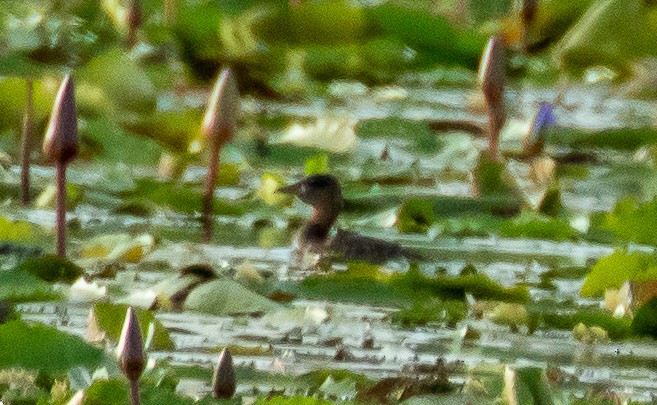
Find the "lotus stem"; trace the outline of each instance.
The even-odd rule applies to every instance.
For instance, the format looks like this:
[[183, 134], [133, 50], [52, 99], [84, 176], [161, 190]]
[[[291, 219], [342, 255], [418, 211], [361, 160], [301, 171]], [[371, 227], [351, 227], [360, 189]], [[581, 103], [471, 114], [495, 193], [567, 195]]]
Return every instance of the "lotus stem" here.
[[137, 380], [132, 379], [131, 381], [130, 379], [130, 394], [131, 404], [134, 405], [139, 405], [140, 403], [139, 386], [139, 381]]
[[235, 79], [231, 70], [225, 67], [220, 74], [211, 92], [203, 121], [201, 127], [201, 133], [207, 141], [210, 149], [210, 157], [208, 169], [206, 190], [202, 201], [203, 229], [203, 238], [205, 242], [211, 241], [213, 233], [213, 208], [214, 190], [217, 179], [218, 164], [220, 153], [224, 145], [234, 137], [239, 111], [239, 93]]
[[213, 213], [214, 191], [216, 184], [218, 173], [219, 155], [220, 157], [221, 146], [216, 143], [212, 143], [210, 149], [210, 157], [207, 176], [206, 189], [203, 198], [203, 240], [206, 242], [211, 242], [213, 235], [214, 222]]
[[33, 79], [29, 76], [26, 80], [26, 103], [23, 124], [23, 129], [21, 151], [22, 155], [21, 166], [21, 203], [26, 207], [30, 202], [30, 156], [32, 148], [32, 144], [34, 129], [34, 116], [33, 93]]
[[56, 243], [57, 255], [61, 257], [66, 257], [66, 163], [61, 162], [57, 162], [55, 169], [56, 202], [56, 222], [55, 226], [56, 232]]

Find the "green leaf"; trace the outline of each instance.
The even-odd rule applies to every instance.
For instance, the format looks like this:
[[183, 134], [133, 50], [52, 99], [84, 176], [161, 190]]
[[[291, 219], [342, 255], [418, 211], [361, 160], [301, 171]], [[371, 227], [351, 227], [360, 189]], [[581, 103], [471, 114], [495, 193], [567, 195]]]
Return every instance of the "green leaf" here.
[[93, 370], [103, 365], [110, 365], [114, 364], [103, 351], [86, 343], [80, 338], [41, 324], [29, 325], [21, 321], [13, 321], [0, 325], [0, 368], [20, 367], [32, 370], [39, 370], [50, 373], [65, 372], [74, 367], [81, 366]]
[[545, 370], [537, 367], [522, 367], [515, 370], [507, 367], [505, 371], [505, 386], [504, 393], [509, 404], [532, 404], [550, 405], [554, 403], [550, 390]]
[[156, 103], [156, 90], [145, 71], [121, 49], [114, 48], [93, 59], [76, 75], [81, 87], [87, 86], [93, 91], [101, 91], [117, 108], [142, 113], [154, 111]]
[[[89, 329], [94, 331], [98, 335], [104, 333], [107, 338], [114, 342], [118, 342], [128, 306], [124, 305], [107, 303], [95, 303], [92, 309], [92, 321], [90, 321]], [[149, 349], [156, 350], [170, 350], [174, 349], [174, 345], [166, 329], [154, 316], [153, 312], [137, 308], [136, 312], [143, 338], [145, 343], [149, 329], [152, 325], [155, 329], [152, 341]]]
[[222, 278], [204, 283], [193, 289], [189, 294], [183, 305], [184, 309], [198, 311], [215, 315], [220, 315], [266, 313], [279, 310], [285, 308], [282, 305], [268, 299], [250, 290], [233, 280]]
[[623, 250], [619, 250], [606, 257], [602, 258], [592, 267], [591, 272], [587, 275], [580, 292], [581, 297], [590, 297], [602, 295], [607, 288], [620, 288], [623, 283], [627, 281], [637, 281], [657, 279], [657, 257], [643, 252], [636, 252], [628, 253]]
[[428, 200], [413, 199], [405, 201], [399, 208], [397, 217], [396, 226], [400, 233], [426, 233], [428, 229], [432, 226], [436, 219], [433, 208], [432, 202]]
[[304, 2], [299, 6], [289, 10], [289, 28], [299, 43], [333, 45], [356, 42], [360, 40], [364, 34], [365, 24], [365, 16], [362, 8], [353, 5], [349, 2], [341, 0], [326, 2]]
[[[202, 192], [200, 188], [191, 185], [168, 182], [161, 182], [151, 179], [143, 179], [137, 180], [137, 188], [131, 193], [124, 197], [144, 198], [162, 206], [167, 206], [175, 210], [188, 214], [193, 214], [200, 211], [202, 207]], [[238, 216], [243, 214], [245, 210], [244, 204], [239, 204], [228, 201], [219, 199], [215, 199], [213, 207], [215, 215], [219, 215]]]
[[527, 238], [533, 238], [559, 240], [563, 240], [574, 239], [578, 234], [564, 219], [549, 217], [533, 211], [524, 211], [517, 217], [501, 224], [500, 230], [500, 234], [505, 237], [518, 238], [522, 237]]
[[0, 217], [0, 240], [5, 241], [25, 242], [33, 240], [35, 235], [35, 230], [31, 224], [27, 222], [17, 221], [11, 221], [4, 218]]
[[648, 336], [653, 338], [657, 338], [657, 297], [651, 299], [645, 304], [637, 310], [632, 321], [631, 327], [634, 332], [635, 333], [640, 336]]
[[657, 39], [657, 34], [648, 25], [646, 17], [649, 7], [643, 0], [601, 0], [593, 3], [580, 20], [572, 27], [559, 44], [556, 52], [556, 56], [563, 67], [576, 71], [580, 71], [590, 66], [609, 66], [626, 69], [628, 62], [637, 57], [655, 54], [654, 44]]
[[44, 301], [58, 298], [58, 295], [53, 292], [52, 286], [45, 281], [31, 274], [17, 270], [0, 271], [0, 299], [14, 302], [33, 301]]
[[322, 153], [314, 156], [306, 160], [304, 167], [304, 172], [306, 176], [317, 174], [325, 173], [329, 171], [329, 158], [327, 154]]
[[108, 161], [113, 163], [122, 162], [127, 164], [145, 166], [155, 166], [159, 160], [163, 148], [151, 138], [130, 134], [121, 129], [114, 121], [107, 118], [99, 118], [97, 119], [87, 120], [84, 125], [80, 127], [80, 136], [84, 139], [90, 140], [97, 146], [97, 150], [94, 150], [92, 156], [99, 159]]
[[53, 255], [46, 255], [46, 256], [34, 258], [29, 258], [21, 263], [15, 270], [31, 274], [39, 278], [48, 282], [59, 282], [72, 283], [78, 279], [84, 274], [84, 270], [72, 262], [65, 258]]
[[631, 242], [654, 245], [657, 245], [657, 235], [654, 231], [657, 227], [657, 197], [648, 203], [640, 204], [635, 198], [627, 198], [618, 201], [612, 212], [607, 214], [605, 223], [603, 228], [612, 232], [619, 239], [625, 242]]

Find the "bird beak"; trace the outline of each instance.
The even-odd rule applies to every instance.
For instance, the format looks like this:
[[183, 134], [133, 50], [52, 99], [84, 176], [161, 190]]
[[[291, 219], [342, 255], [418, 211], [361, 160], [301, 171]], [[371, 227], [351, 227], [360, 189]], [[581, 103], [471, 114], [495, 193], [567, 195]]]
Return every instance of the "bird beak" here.
[[276, 193], [280, 193], [294, 195], [298, 195], [300, 189], [301, 183], [302, 182], [298, 182], [287, 186], [281, 187], [279, 187], [276, 191]]

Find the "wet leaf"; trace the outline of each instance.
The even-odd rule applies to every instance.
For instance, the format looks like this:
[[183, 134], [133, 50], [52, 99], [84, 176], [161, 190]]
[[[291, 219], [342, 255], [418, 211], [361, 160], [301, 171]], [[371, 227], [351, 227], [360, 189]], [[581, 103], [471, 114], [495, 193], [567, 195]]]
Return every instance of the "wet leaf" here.
[[[21, 321], [11, 321], [0, 326], [0, 367], [20, 367], [32, 370], [41, 370], [47, 372], [65, 372], [76, 366], [82, 366], [92, 370], [104, 365], [109, 365], [113, 363], [103, 351], [86, 343], [79, 338], [46, 326], [38, 324], [34, 325], [29, 325]], [[24, 348], [24, 350], [17, 350], [17, 348]]]
[[645, 281], [657, 279], [657, 258], [650, 254], [642, 252], [635, 252], [629, 253], [624, 250], [617, 250], [612, 254], [599, 260], [592, 268], [585, 280], [580, 291], [580, 295], [584, 297], [590, 297], [602, 295], [607, 288], [620, 288], [622, 284], [628, 281]]
[[279, 310], [284, 308], [284, 306], [259, 295], [243, 286], [236, 281], [222, 278], [204, 283], [195, 288], [189, 294], [183, 305], [185, 310], [192, 310], [217, 315], [246, 314], [260, 314]]
[[11, 221], [4, 218], [0, 217], [0, 240], [4, 241], [27, 242], [33, 240], [35, 235], [35, 230], [29, 222], [15, 221]]
[[17, 270], [5, 271], [0, 272], [0, 299], [14, 302], [35, 301], [48, 301], [59, 297], [53, 290], [52, 286], [45, 281], [31, 274]]
[[640, 308], [636, 312], [632, 321], [631, 327], [634, 333], [640, 336], [648, 336], [653, 338], [657, 338], [657, 298], [652, 298]]
[[84, 273], [83, 269], [67, 259], [52, 255], [35, 258], [30, 258], [22, 262], [15, 270], [31, 274], [47, 282], [62, 282], [71, 284], [82, 276]]
[[122, 50], [114, 48], [91, 60], [76, 76], [81, 85], [81, 92], [83, 83], [95, 91], [101, 91], [117, 108], [143, 113], [154, 111], [156, 100], [156, 90], [145, 71]]
[[[108, 303], [95, 303], [92, 309], [92, 313], [88, 328], [87, 335], [95, 341], [104, 339], [108, 339], [113, 342], [117, 342], [120, 336], [123, 323], [128, 306]], [[146, 337], [151, 326], [155, 328], [154, 336], [148, 349], [153, 350], [172, 350], [174, 346], [167, 330], [154, 316], [152, 312], [145, 310], [137, 309], [136, 312], [140, 327]]]
[[155, 243], [153, 236], [146, 234], [136, 236], [132, 236], [128, 234], [111, 234], [109, 235], [100, 235], [85, 241], [80, 250], [80, 257], [83, 259], [91, 259], [109, 261], [122, 261], [134, 263], [139, 262], [147, 254], [154, 249]]

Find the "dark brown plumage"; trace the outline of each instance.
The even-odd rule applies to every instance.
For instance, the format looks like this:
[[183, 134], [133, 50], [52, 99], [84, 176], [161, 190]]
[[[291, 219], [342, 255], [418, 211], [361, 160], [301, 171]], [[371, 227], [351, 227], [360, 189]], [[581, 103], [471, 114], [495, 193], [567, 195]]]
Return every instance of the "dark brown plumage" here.
[[416, 254], [405, 249], [399, 244], [361, 235], [354, 232], [338, 229], [334, 237], [329, 237], [343, 206], [341, 187], [335, 176], [324, 174], [310, 176], [294, 184], [280, 188], [279, 192], [295, 195], [302, 201], [312, 206], [313, 214], [303, 226], [297, 236], [295, 254], [297, 261], [301, 261], [301, 257], [307, 252], [319, 254], [323, 256], [331, 256], [341, 260], [350, 261], [363, 261], [378, 264], [391, 260], [403, 258], [417, 258]]

